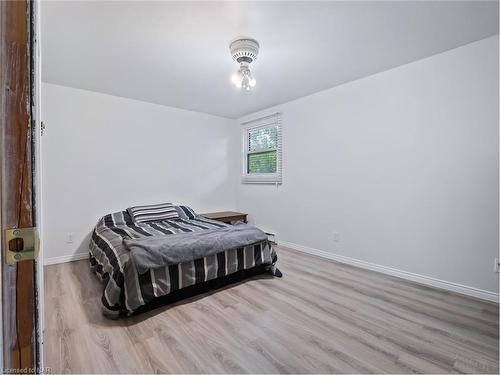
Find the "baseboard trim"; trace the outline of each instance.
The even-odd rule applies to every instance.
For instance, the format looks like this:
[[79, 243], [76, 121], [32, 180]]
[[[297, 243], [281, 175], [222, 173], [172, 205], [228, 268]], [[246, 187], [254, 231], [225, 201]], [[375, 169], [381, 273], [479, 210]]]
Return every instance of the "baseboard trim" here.
[[84, 252], [86, 253], [78, 253], [64, 256], [54, 257], [44, 259], [44, 265], [49, 265], [63, 263], [80, 260], [89, 258], [88, 257], [88, 252]]
[[313, 255], [332, 260], [342, 263], [358, 267], [397, 277], [425, 285], [478, 298], [484, 300], [499, 303], [499, 294], [492, 292], [456, 283], [438, 279], [397, 269], [368, 262], [336, 254], [313, 248], [285, 241], [279, 241], [279, 245], [286, 247], [308, 254]]

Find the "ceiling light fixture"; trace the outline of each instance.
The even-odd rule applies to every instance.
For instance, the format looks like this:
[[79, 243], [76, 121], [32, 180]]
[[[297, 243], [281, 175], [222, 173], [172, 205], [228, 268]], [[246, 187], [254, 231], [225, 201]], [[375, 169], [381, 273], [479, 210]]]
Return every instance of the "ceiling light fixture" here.
[[230, 78], [236, 87], [241, 88], [248, 91], [256, 85], [256, 81], [251, 74], [249, 67], [250, 63], [256, 60], [259, 50], [259, 44], [255, 39], [248, 37], [239, 37], [231, 40], [229, 47], [233, 60], [240, 64], [240, 69]]

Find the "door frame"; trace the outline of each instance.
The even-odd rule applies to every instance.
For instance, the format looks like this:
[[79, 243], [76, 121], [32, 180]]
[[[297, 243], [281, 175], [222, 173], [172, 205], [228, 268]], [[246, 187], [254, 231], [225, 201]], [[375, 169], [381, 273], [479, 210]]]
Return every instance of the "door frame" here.
[[42, 76], [41, 72], [42, 62], [41, 23], [41, 0], [31, 0], [33, 5], [32, 14], [32, 32], [33, 38], [32, 42], [33, 62], [33, 93], [32, 97], [34, 108], [32, 112], [33, 116], [34, 151], [34, 160], [33, 187], [36, 199], [34, 203], [35, 209], [35, 218], [37, 226], [39, 242], [39, 250], [38, 257], [35, 261], [36, 267], [36, 275], [35, 292], [37, 296], [36, 300], [37, 330], [35, 334], [35, 338], [37, 342], [37, 367], [44, 370], [44, 353], [43, 348], [44, 326], [44, 252], [43, 229], [42, 168], [42, 137], [43, 133], [42, 126]]
[[37, 260], [25, 260], [12, 264], [6, 264], [5, 259], [6, 249], [4, 249], [5, 228], [15, 228], [36, 227], [39, 233], [41, 228], [41, 146], [40, 131], [41, 75], [40, 40], [40, 0], [19, 0], [10, 2], [0, 2], [0, 64], [2, 68], [0, 72], [0, 161], [0, 259], [0, 290], [1, 296], [0, 323], [0, 368], [13, 372], [30, 373], [43, 371], [43, 352], [42, 347], [43, 325], [43, 263], [41, 253]]

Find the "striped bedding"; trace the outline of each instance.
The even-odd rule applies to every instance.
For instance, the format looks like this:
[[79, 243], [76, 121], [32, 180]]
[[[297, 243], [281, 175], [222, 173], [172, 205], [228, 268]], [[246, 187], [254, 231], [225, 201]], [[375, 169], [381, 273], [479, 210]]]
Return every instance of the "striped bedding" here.
[[131, 217], [134, 222], [141, 222], [160, 221], [162, 220], [178, 218], [179, 214], [177, 208], [170, 203], [163, 204], [151, 205], [143, 206], [129, 207], [127, 210]]
[[172, 233], [191, 232], [226, 227], [227, 224], [205, 218], [195, 214], [184, 215], [178, 218], [160, 221], [139, 223], [134, 222], [127, 210], [103, 216], [98, 222], [92, 234], [89, 249], [89, 256], [91, 268], [105, 283], [101, 300], [104, 314], [111, 318], [128, 315], [157, 298], [191, 286], [227, 276], [241, 271], [263, 266], [274, 272], [277, 255], [269, 242], [265, 241], [242, 248], [232, 249], [193, 261], [151, 270], [143, 274], [138, 273], [122, 240], [152, 236], [167, 236]]

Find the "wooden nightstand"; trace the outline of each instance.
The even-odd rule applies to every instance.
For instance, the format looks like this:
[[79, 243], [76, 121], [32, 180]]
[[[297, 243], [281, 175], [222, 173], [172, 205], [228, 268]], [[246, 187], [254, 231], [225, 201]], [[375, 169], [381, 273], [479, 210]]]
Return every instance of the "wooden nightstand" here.
[[248, 214], [244, 213], [229, 211], [223, 211], [221, 212], [217, 212], [205, 213], [199, 214], [202, 216], [206, 218], [219, 221], [230, 224], [233, 222], [238, 221], [243, 221], [245, 224], [247, 221], [247, 215]]

